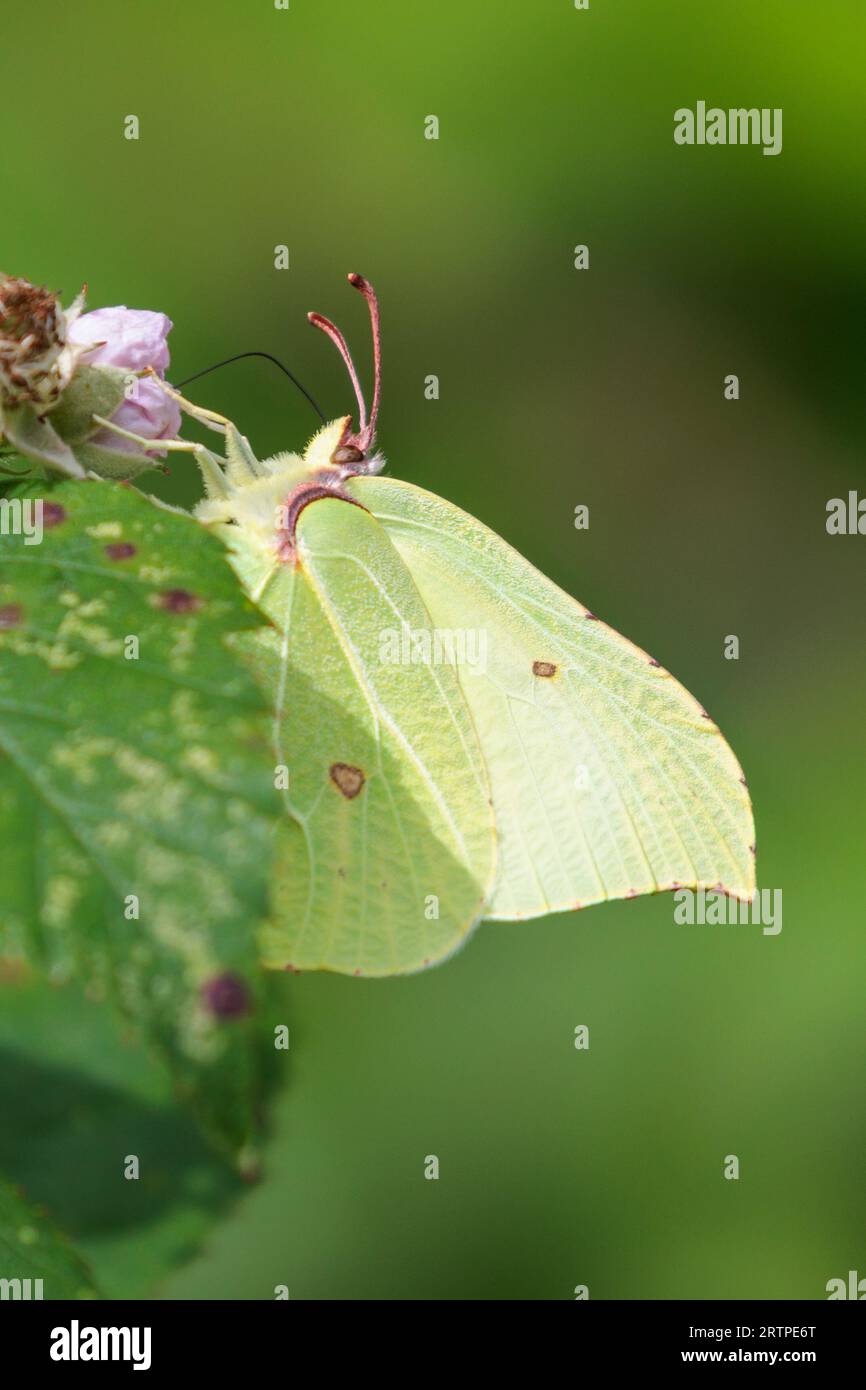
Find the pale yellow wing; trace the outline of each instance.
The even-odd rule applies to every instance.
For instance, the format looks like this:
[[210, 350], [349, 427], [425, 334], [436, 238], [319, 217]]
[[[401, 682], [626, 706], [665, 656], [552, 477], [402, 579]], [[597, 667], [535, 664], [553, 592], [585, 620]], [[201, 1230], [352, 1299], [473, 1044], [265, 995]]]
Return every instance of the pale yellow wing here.
[[412, 579], [384, 529], [364, 509], [329, 497], [307, 505], [297, 525], [298, 564], [282, 562], [260, 546], [255, 529], [226, 526], [222, 532], [248, 590], [273, 622], [273, 630], [246, 639], [245, 645], [275, 708], [274, 744], [278, 783], [282, 772], [287, 818], [281, 833], [272, 919], [262, 938], [265, 964], [301, 970], [326, 969], [357, 975], [386, 975], [422, 969], [456, 950], [482, 915], [494, 883], [495, 839], [486, 770], [456, 672], [416, 653], [404, 662], [399, 633], [430, 626], [430, 619]]
[[739, 763], [721, 733], [696, 700], [669, 673], [548, 580], [490, 529], [448, 502], [404, 482], [380, 477], [353, 479], [348, 489], [383, 525], [419, 588], [443, 651], [450, 645], [490, 776], [498, 840], [498, 882], [484, 915], [495, 918], [522, 918], [680, 886], [719, 887], [746, 899], [754, 893], [754, 831], [750, 801]]

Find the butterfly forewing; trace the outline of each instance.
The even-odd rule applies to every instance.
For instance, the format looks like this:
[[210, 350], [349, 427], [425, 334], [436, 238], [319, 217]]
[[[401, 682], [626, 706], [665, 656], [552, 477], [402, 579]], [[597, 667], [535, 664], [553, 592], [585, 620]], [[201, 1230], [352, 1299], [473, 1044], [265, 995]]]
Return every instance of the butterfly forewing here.
[[695, 700], [670, 674], [549, 581], [491, 530], [454, 506], [409, 484], [382, 477], [354, 479], [349, 490], [380, 520], [409, 569], [437, 629], [474, 633], [475, 661], [458, 669], [489, 773], [497, 828], [499, 865], [497, 884], [486, 917], [519, 918], [680, 886], [720, 886], [737, 896], [750, 897], [754, 890], [752, 813], [741, 770], [725, 739]]
[[252, 645], [254, 660], [274, 699], [277, 769], [286, 768], [288, 817], [282, 830], [272, 920], [263, 937], [267, 965], [378, 975], [414, 970], [439, 960], [459, 946], [482, 912], [492, 890], [495, 848], [489, 785], [469, 712], [454, 668], [434, 660], [430, 644], [402, 636], [431, 630], [431, 621], [410, 574], [382, 527], [364, 509], [337, 499], [315, 500], [301, 512], [297, 529], [298, 564], [280, 563], [255, 579], [242, 554], [243, 537], [232, 538], [236, 561], [275, 627]]

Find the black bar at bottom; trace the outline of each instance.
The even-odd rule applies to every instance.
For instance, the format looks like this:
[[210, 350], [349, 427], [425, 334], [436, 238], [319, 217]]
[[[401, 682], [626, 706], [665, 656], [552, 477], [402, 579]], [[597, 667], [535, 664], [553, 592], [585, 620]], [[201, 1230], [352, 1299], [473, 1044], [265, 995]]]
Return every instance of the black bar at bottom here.
[[[400, 1345], [401, 1378], [428, 1377], [438, 1361], [444, 1377], [453, 1375], [467, 1351], [466, 1334], [476, 1349], [472, 1360], [544, 1356], [534, 1379], [547, 1379], [558, 1338], [572, 1368], [649, 1371], [717, 1365], [807, 1365], [823, 1373], [859, 1364], [864, 1324], [859, 1310], [834, 1301], [726, 1302], [585, 1301], [559, 1305], [539, 1303], [508, 1304], [506, 1327], [497, 1329], [496, 1304], [471, 1303], [473, 1322], [461, 1328], [455, 1304], [428, 1304], [402, 1303], [396, 1324], [393, 1309], [360, 1300], [333, 1304], [292, 1302], [0, 1302], [0, 1330], [6, 1363], [59, 1377], [99, 1375], [100, 1370], [160, 1377], [167, 1372], [186, 1371], [225, 1378], [298, 1370], [311, 1354], [331, 1376], [338, 1364], [399, 1376], [393, 1356]], [[404, 1359], [414, 1344], [415, 1369]], [[461, 1340], [450, 1346], [452, 1330]]]

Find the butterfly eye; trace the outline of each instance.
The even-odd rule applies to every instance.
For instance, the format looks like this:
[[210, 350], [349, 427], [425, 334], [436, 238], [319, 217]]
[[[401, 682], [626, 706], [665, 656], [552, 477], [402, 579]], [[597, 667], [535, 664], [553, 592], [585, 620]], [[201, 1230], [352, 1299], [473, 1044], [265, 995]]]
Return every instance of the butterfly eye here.
[[332, 462], [337, 465], [350, 464], [362, 462], [365, 456], [363, 452], [354, 446], [350, 445], [342, 445], [335, 450], [332, 456]]

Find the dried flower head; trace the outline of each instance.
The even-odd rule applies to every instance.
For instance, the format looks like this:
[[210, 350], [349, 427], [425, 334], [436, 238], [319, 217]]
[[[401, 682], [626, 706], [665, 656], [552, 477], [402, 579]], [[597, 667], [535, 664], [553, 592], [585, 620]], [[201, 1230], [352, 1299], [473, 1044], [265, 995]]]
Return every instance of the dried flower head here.
[[58, 296], [23, 279], [0, 275], [0, 402], [12, 407], [29, 403], [41, 416], [57, 404], [74, 371], [81, 349], [68, 343], [68, 326], [78, 317], [84, 302], [83, 292], [67, 312], [62, 308]]

